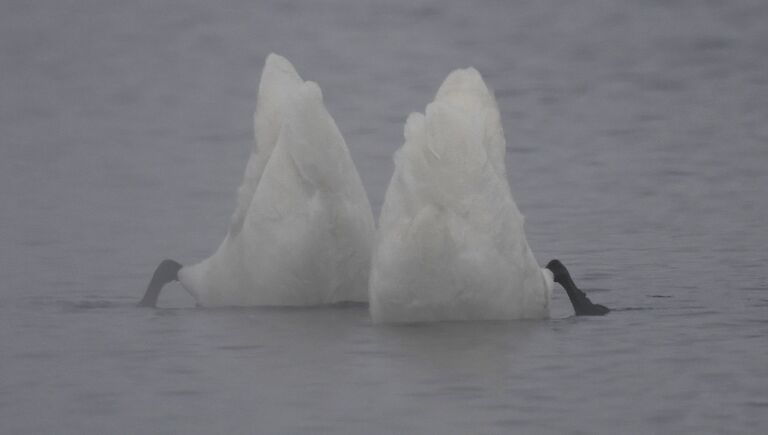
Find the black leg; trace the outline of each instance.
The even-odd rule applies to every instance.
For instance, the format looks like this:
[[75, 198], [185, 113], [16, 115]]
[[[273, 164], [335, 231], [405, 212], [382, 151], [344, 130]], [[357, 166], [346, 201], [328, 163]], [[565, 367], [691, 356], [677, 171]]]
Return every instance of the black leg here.
[[161, 262], [155, 271], [149, 284], [144, 296], [138, 305], [142, 307], [155, 307], [160, 293], [164, 285], [170, 282], [178, 280], [178, 272], [182, 267], [182, 265], [175, 261], [166, 259]]
[[584, 316], [588, 315], [592, 316], [603, 315], [607, 314], [610, 310], [606, 307], [601, 305], [592, 303], [583, 291], [578, 288], [573, 281], [566, 267], [559, 261], [559, 260], [555, 259], [548, 263], [546, 267], [553, 273], [555, 282], [559, 283], [566, 291], [573, 306], [576, 316]]

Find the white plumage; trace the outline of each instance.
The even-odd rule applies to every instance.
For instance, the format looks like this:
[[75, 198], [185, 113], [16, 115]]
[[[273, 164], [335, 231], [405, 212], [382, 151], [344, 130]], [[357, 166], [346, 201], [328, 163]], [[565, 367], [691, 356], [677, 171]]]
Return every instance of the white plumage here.
[[267, 59], [261, 78], [254, 121], [256, 141], [238, 195], [238, 204], [227, 235], [215, 254], [198, 264], [181, 268], [178, 275], [181, 282], [201, 306], [294, 305], [313, 305], [349, 301], [366, 301], [371, 252], [375, 229], [369, 202], [344, 140], [324, 105], [320, 88], [314, 82], [304, 82], [286, 58], [271, 54]]
[[451, 320], [547, 318], [553, 282], [551, 271], [539, 267], [527, 243], [523, 227], [524, 219], [512, 198], [508, 184], [504, 159], [506, 144], [495, 99], [476, 70], [471, 68], [452, 72], [440, 88], [433, 103], [428, 105], [425, 114], [414, 113], [409, 116], [404, 129], [405, 142], [395, 157], [395, 171], [387, 191], [380, 218], [370, 280], [370, 310], [374, 322], [411, 322]]

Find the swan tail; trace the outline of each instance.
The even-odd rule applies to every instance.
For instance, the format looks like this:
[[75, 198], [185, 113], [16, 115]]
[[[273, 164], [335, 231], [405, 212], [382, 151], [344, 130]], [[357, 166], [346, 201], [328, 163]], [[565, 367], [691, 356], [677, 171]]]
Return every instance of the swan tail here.
[[553, 272], [554, 281], [560, 284], [565, 289], [572, 304], [576, 315], [579, 316], [594, 316], [605, 315], [611, 310], [602, 305], [593, 303], [582, 290], [577, 287], [571, 277], [566, 267], [558, 259], [553, 259], [547, 264], [546, 268]]
[[[455, 70], [445, 80], [432, 103], [428, 105], [424, 114], [416, 113], [410, 115], [404, 129], [405, 143], [395, 159], [400, 171], [406, 174], [416, 197], [452, 208], [473, 208], [467, 203], [481, 192], [489, 198], [510, 197], [506, 174], [505, 160], [506, 146], [499, 111], [491, 90], [487, 87], [478, 71], [473, 68]], [[489, 199], [494, 203], [506, 203], [510, 202]]]
[[[437, 106], [454, 113], [454, 118], [450, 124], [438, 123], [439, 127], [438, 132], [447, 130], [444, 126], [449, 125], [460, 130], [451, 137], [434, 138], [440, 143], [455, 145], [451, 153], [456, 153], [458, 148], [470, 153], [476, 162], [482, 166], [488, 162], [500, 178], [506, 179], [506, 169], [505, 165], [506, 145], [499, 110], [492, 90], [488, 88], [480, 73], [474, 68], [454, 70], [445, 80], [438, 91], [434, 101], [430, 106]], [[431, 114], [427, 113], [428, 119]]]
[[346, 144], [335, 122], [324, 105], [322, 91], [316, 83], [310, 81], [303, 84], [294, 95], [294, 101], [286, 111], [286, 121], [278, 142], [285, 146], [301, 178], [315, 189], [327, 192], [346, 194], [343, 190], [348, 188], [346, 177], [353, 175], [358, 178]]
[[165, 284], [174, 281], [178, 281], [178, 272], [183, 266], [174, 260], [166, 259], [161, 262], [156, 269], [152, 277], [144, 296], [137, 306], [143, 307], [155, 307], [160, 293]]
[[235, 236], [241, 230], [256, 189], [276, 145], [285, 120], [287, 107], [294, 98], [293, 96], [304, 82], [290, 62], [285, 58], [273, 53], [267, 57], [261, 76], [254, 115], [254, 146], [246, 168], [245, 174], [238, 192], [238, 204], [231, 220], [230, 232]]

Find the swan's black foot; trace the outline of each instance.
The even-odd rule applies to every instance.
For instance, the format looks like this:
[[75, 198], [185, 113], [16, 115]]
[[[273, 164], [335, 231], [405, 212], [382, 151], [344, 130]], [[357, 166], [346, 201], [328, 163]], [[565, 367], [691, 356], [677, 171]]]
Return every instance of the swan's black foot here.
[[576, 311], [576, 315], [583, 316], [601, 316], [606, 314], [611, 311], [606, 307], [602, 305], [592, 303], [587, 298], [587, 300], [591, 305], [583, 307]]
[[161, 290], [164, 285], [170, 282], [178, 280], [178, 272], [183, 266], [179, 263], [173, 260], [166, 259], [161, 262], [155, 271], [149, 284], [144, 296], [137, 306], [143, 307], [155, 307]]
[[598, 316], [607, 314], [611, 310], [602, 305], [592, 303], [583, 291], [577, 288], [566, 267], [558, 260], [554, 259], [547, 264], [546, 268], [553, 272], [554, 277], [554, 281], [563, 286], [567, 293], [577, 316]]

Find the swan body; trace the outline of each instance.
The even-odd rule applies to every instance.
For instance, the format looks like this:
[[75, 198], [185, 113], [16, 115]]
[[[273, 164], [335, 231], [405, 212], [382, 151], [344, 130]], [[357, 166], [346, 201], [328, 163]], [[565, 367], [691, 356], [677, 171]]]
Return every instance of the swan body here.
[[212, 256], [195, 265], [181, 267], [177, 278], [201, 306], [241, 306], [264, 305], [299, 306], [325, 304], [347, 301], [366, 301], [371, 253], [375, 230], [371, 207], [342, 135], [324, 105], [321, 90], [314, 82], [304, 82], [287, 59], [271, 53], [267, 58], [260, 82], [254, 119], [255, 147], [250, 157], [238, 195], [238, 204], [225, 239]]
[[533, 319], [548, 318], [553, 279], [552, 271], [538, 265], [526, 240], [523, 225], [525, 220], [513, 200], [507, 180], [505, 162], [506, 146], [496, 101], [476, 69], [455, 70], [448, 76], [424, 114], [414, 113], [409, 116], [404, 129], [405, 143], [395, 154], [395, 171], [387, 191], [380, 218], [369, 285], [371, 314], [374, 322], [415, 322], [453, 320]]

